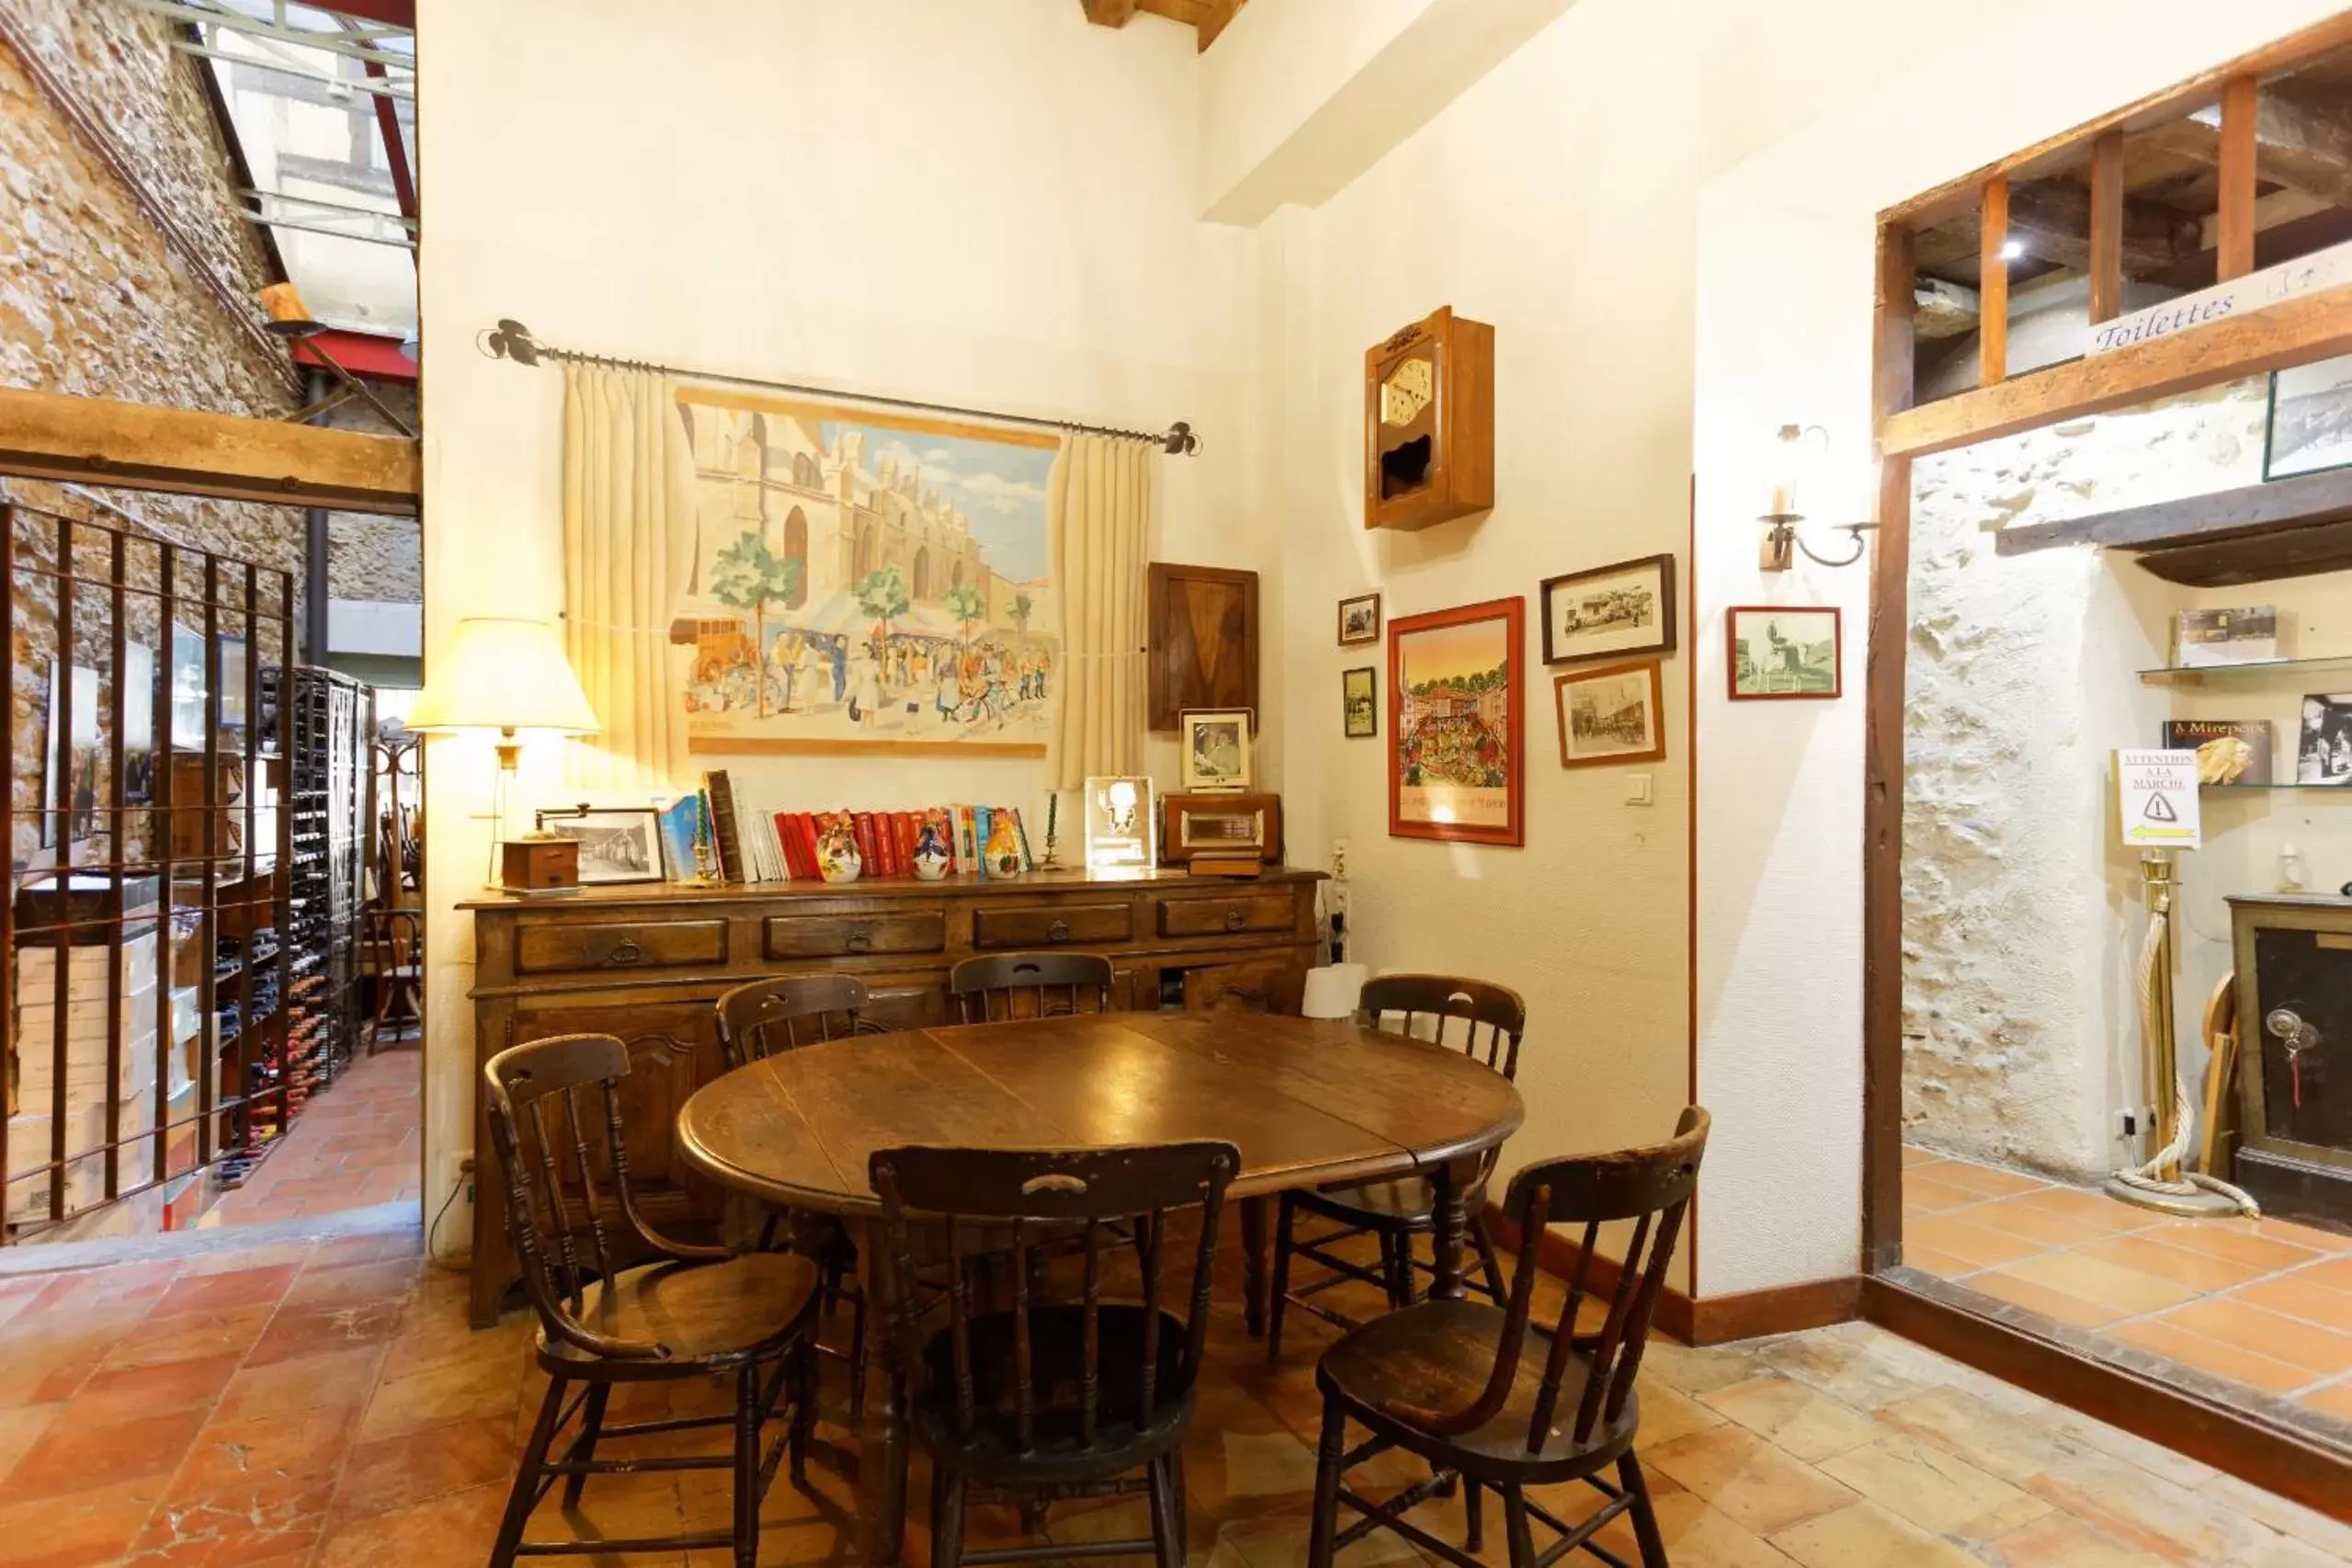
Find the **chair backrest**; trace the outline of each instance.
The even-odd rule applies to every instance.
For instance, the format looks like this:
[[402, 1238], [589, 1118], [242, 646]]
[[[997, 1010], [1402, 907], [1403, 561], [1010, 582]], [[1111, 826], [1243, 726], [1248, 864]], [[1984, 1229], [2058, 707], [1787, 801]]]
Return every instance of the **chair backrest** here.
[[[1673, 1139], [1659, 1145], [1540, 1162], [1523, 1168], [1512, 1181], [1503, 1210], [1521, 1236], [1505, 1324], [1487, 1385], [1474, 1403], [1450, 1415], [1399, 1406], [1395, 1413], [1439, 1434], [1471, 1431], [1495, 1418], [1513, 1392], [1528, 1324], [1541, 1236], [1549, 1225], [1583, 1223], [1580, 1253], [1543, 1371], [1526, 1440], [1529, 1452], [1540, 1452], [1558, 1424], [1558, 1405], [1572, 1361], [1581, 1358], [1586, 1369], [1570, 1432], [1574, 1442], [1588, 1442], [1599, 1422], [1617, 1420], [1630, 1397], [1672, 1255], [1695, 1189], [1710, 1125], [1709, 1112], [1694, 1105], [1682, 1112]], [[1597, 1283], [1611, 1266], [1596, 1251], [1603, 1223], [1632, 1221], [1630, 1239], [1612, 1284]], [[1596, 1335], [1578, 1335], [1574, 1325], [1587, 1298], [1606, 1304], [1605, 1320]]]
[[411, 908], [380, 907], [363, 911], [363, 937], [380, 969], [385, 970], [404, 968], [420, 960], [422, 941], [422, 911]]
[[[1146, 1426], [1165, 1406], [1187, 1394], [1203, 1363], [1217, 1233], [1225, 1189], [1238, 1168], [1238, 1152], [1227, 1142], [1201, 1142], [1068, 1151], [905, 1147], [875, 1152], [869, 1176], [882, 1205], [890, 1300], [909, 1387], [919, 1395], [930, 1392], [913, 1236], [923, 1222], [940, 1223], [952, 1276], [947, 1295], [958, 1434], [969, 1441], [981, 1420], [971, 1368], [972, 1274], [986, 1262], [958, 1238], [1009, 1232], [1015, 1365], [1012, 1421], [1022, 1451], [1035, 1448], [1040, 1416], [1076, 1416], [1081, 1445], [1095, 1447], [1105, 1415]], [[1104, 1248], [1125, 1245], [1110, 1221], [1132, 1221], [1142, 1307], [1140, 1383], [1131, 1410], [1100, 1408]], [[1033, 1322], [1040, 1309], [1054, 1304], [1050, 1270], [1030, 1270], [1030, 1250], [1042, 1239], [1068, 1248], [1074, 1234], [1085, 1260], [1077, 1297], [1082, 1373], [1074, 1395], [1065, 1381], [1048, 1389], [1033, 1366]], [[1161, 1381], [1163, 1247], [1172, 1212], [1197, 1208], [1200, 1212], [1189, 1300], [1182, 1320], [1183, 1342], [1169, 1380]]]
[[1374, 1028], [1416, 1036], [1419, 1019], [1431, 1019], [1435, 1042], [1460, 1051], [1510, 1079], [1515, 1078], [1525, 1027], [1526, 1005], [1517, 993], [1499, 984], [1460, 977], [1427, 974], [1395, 974], [1377, 977], [1364, 985], [1358, 1006]]
[[967, 1024], [1085, 1012], [1082, 1000], [1091, 992], [1095, 1012], [1108, 1012], [1114, 972], [1110, 960], [1097, 955], [1048, 952], [998, 955], [963, 960], [951, 970], [949, 989], [956, 998], [960, 1021]]
[[836, 973], [763, 979], [727, 991], [717, 1001], [720, 1040], [728, 1067], [737, 1068], [777, 1052], [853, 1034], [883, 1032], [861, 1017], [869, 999], [866, 986], [855, 977]]
[[[676, 1254], [639, 1216], [630, 1184], [618, 1082], [631, 1072], [626, 1048], [618, 1036], [570, 1033], [506, 1048], [483, 1065], [490, 1131], [506, 1186], [508, 1230], [520, 1264], [526, 1293], [547, 1333], [596, 1354], [620, 1358], [657, 1358], [666, 1353], [659, 1345], [616, 1340], [590, 1330], [578, 1318], [586, 1279], [609, 1278], [614, 1273], [617, 1235], [608, 1235], [615, 1219], [643, 1245]], [[612, 1208], [599, 1187], [595, 1167], [601, 1165], [613, 1184]]]

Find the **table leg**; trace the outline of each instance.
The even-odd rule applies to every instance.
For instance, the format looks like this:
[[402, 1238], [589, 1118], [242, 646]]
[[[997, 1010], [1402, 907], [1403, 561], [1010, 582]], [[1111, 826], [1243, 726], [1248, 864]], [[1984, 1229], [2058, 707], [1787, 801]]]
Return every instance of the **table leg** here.
[[1476, 1174], [1476, 1160], [1444, 1163], [1436, 1171], [1433, 1183], [1434, 1214], [1433, 1256], [1435, 1274], [1429, 1294], [1431, 1299], [1460, 1300], [1466, 1294], [1461, 1259], [1468, 1230], [1468, 1201]]
[[862, 1561], [869, 1568], [896, 1568], [902, 1558], [906, 1506], [907, 1439], [903, 1419], [904, 1392], [898, 1358], [892, 1352], [896, 1329], [886, 1296], [882, 1249], [887, 1241], [879, 1224], [858, 1226], [858, 1270], [867, 1310], [867, 1403], [858, 1436], [858, 1506]]
[[1244, 1270], [1244, 1304], [1246, 1331], [1252, 1338], [1263, 1338], [1266, 1328], [1267, 1293], [1267, 1259], [1270, 1199], [1260, 1197], [1242, 1199], [1240, 1204]]

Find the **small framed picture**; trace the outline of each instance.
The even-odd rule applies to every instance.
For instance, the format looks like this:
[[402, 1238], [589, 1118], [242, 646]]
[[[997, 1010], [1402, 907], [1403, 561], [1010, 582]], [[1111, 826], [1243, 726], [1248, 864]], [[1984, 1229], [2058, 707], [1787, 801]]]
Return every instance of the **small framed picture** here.
[[1649, 659], [1566, 672], [1555, 676], [1555, 703], [1559, 726], [1562, 767], [1570, 768], [1665, 759], [1665, 749], [1662, 713], [1662, 681], [1660, 663]]
[[1343, 671], [1344, 733], [1348, 738], [1369, 738], [1377, 735], [1377, 670], [1372, 665]]
[[1669, 653], [1676, 647], [1674, 557], [1663, 553], [1546, 579], [1540, 585], [1544, 663], [1558, 664], [1599, 657]]
[[1179, 717], [1180, 778], [1185, 791], [1246, 790], [1253, 783], [1252, 747], [1253, 710], [1246, 709], [1182, 710]]
[[1343, 646], [1379, 642], [1381, 633], [1381, 595], [1373, 593], [1342, 600], [1338, 603], [1338, 643]]
[[1842, 643], [1840, 610], [1834, 607], [1732, 607], [1727, 612], [1727, 677], [1731, 699], [1835, 699], [1842, 695]]
[[2264, 479], [2269, 481], [2352, 465], [2352, 355], [2282, 369], [2270, 375]]
[[597, 808], [584, 806], [536, 811], [535, 825], [540, 832], [579, 842], [579, 881], [582, 886], [662, 881], [664, 876], [658, 810], [653, 807]]

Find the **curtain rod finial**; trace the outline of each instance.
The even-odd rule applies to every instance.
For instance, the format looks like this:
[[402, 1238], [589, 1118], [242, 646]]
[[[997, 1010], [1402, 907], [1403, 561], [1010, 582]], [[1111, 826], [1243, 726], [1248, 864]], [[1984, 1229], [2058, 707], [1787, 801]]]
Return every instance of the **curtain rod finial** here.
[[511, 318], [503, 318], [478, 337], [478, 347], [485, 356], [494, 358], [509, 358], [526, 367], [534, 367], [540, 362], [540, 351], [528, 327]]
[[1164, 438], [1165, 451], [1170, 455], [1194, 455], [1199, 449], [1199, 443], [1188, 421], [1178, 420], [1171, 426]]

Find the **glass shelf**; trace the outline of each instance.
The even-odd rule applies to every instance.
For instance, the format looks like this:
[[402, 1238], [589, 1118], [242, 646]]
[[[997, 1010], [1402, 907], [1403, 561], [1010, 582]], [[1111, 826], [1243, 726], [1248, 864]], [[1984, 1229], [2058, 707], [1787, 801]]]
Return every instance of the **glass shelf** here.
[[2309, 784], [2286, 782], [2265, 784], [2200, 784], [2200, 792], [2253, 792], [2301, 790], [2352, 796], [2352, 784]]
[[2340, 671], [2352, 672], [2352, 654], [2322, 657], [2261, 661], [2244, 664], [2190, 667], [2170, 666], [2138, 671], [2142, 683], [2151, 686], [2199, 686], [2213, 680], [2231, 680], [2273, 673]]

